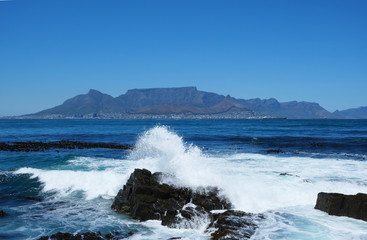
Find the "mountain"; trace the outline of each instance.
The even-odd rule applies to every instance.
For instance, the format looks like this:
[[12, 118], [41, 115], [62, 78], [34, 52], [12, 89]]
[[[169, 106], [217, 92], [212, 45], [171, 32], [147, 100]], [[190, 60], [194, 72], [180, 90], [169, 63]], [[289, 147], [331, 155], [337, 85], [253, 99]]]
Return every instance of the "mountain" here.
[[[252, 112], [252, 110], [243, 105], [239, 103], [228, 95], [228, 96], [222, 99], [218, 104], [212, 105], [215, 101], [211, 101], [210, 106], [207, 102], [203, 107], [203, 101], [198, 101], [194, 103], [186, 102], [186, 105], [166, 104], [166, 103], [144, 109], [136, 112], [140, 114], [185, 114], [189, 115], [196, 114], [217, 114], [230, 113], [237, 112], [235, 113], [244, 112]], [[215, 98], [218, 99], [220, 98]]]
[[198, 91], [196, 87], [182, 87], [180, 88], [162, 88], [142, 89], [138, 89], [128, 90], [127, 93], [120, 96], [116, 98], [117, 102], [122, 106], [126, 106], [126, 112], [131, 112], [163, 104], [183, 106], [196, 107], [204, 107], [202, 108], [210, 107], [218, 103], [224, 99], [224, 96], [213, 93]]
[[91, 89], [87, 94], [79, 95], [70, 99], [66, 100], [63, 104], [50, 109], [45, 110], [31, 115], [29, 116], [37, 116], [58, 115], [82, 115], [94, 113], [113, 113], [121, 111], [121, 107], [118, 105], [113, 97], [107, 94], [104, 94], [96, 90]]
[[294, 119], [310, 119], [329, 118], [331, 115], [331, 113], [321, 107], [318, 103], [302, 102], [293, 101], [280, 103], [274, 98], [263, 100], [258, 98], [254, 99], [247, 100], [239, 99], [238, 102], [251, 109], [255, 111], [264, 113], [273, 116], [278, 117], [282, 117]]
[[279, 118], [305, 119], [336, 118], [366, 118], [366, 108], [353, 109], [331, 113], [326, 110], [316, 103], [291, 101], [293, 102], [278, 102], [275, 98], [267, 99], [238, 99], [209, 92], [200, 91], [195, 87], [181, 87], [179, 88], [167, 88], [135, 89], [129, 90], [125, 93], [115, 98], [111, 96], [92, 89], [86, 94], [79, 95], [67, 100], [62, 104], [53, 108], [36, 113], [17, 117], [20, 118], [143, 118], [162, 117], [203, 118], [270, 118], [274, 117]]
[[338, 111], [338, 110], [332, 113], [332, 117], [334, 118], [343, 119], [367, 119], [367, 107], [360, 107], [358, 108], [354, 108], [341, 111]]

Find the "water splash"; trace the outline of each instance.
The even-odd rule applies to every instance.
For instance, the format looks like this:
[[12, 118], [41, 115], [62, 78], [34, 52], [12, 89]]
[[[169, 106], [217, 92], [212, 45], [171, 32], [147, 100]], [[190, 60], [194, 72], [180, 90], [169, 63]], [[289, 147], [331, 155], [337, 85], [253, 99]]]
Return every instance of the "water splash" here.
[[175, 184], [190, 186], [194, 188], [203, 185], [207, 185], [210, 180], [208, 177], [212, 177], [211, 168], [208, 168], [208, 166], [210, 159], [203, 155], [202, 151], [196, 146], [191, 144], [187, 145], [182, 138], [175, 133], [164, 126], [157, 126], [143, 133], [136, 143], [135, 150], [131, 153], [130, 158], [137, 161], [134, 167], [139, 168], [146, 168], [153, 172], [158, 171], [173, 175], [176, 179]]
[[32, 178], [38, 178], [43, 184], [43, 191], [56, 191], [62, 195], [67, 195], [76, 191], [82, 191], [86, 195], [86, 199], [88, 200], [96, 198], [100, 196], [107, 198], [112, 198], [121, 187], [121, 183], [120, 179], [124, 176], [111, 170], [101, 171], [84, 171], [62, 170], [44, 170], [25, 167], [27, 168], [21, 168], [14, 173], [19, 174], [30, 174]]

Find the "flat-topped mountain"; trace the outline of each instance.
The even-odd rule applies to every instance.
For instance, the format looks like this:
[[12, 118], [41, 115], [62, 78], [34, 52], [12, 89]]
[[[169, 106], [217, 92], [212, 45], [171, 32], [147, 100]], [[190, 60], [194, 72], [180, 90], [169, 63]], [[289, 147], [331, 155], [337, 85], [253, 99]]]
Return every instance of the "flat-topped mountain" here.
[[213, 93], [198, 91], [196, 87], [182, 87], [180, 88], [163, 88], [141, 89], [136, 89], [128, 90], [126, 94], [121, 95], [115, 99], [122, 106], [126, 106], [129, 111], [134, 111], [143, 109], [164, 104], [181, 106], [198, 107], [207, 108], [216, 105], [224, 99], [224, 96]]
[[238, 99], [209, 92], [200, 91], [195, 87], [181, 87], [179, 88], [167, 88], [135, 89], [129, 90], [125, 93], [115, 98], [111, 96], [92, 89], [86, 94], [79, 95], [67, 100], [62, 104], [53, 108], [36, 113], [17, 117], [20, 118], [157, 118], [161, 117], [166, 118], [275, 118], [309, 119], [328, 118], [350, 118], [350, 116], [358, 118], [367, 118], [366, 109], [349, 110], [332, 113], [329, 112], [316, 103], [291, 101], [280, 103], [275, 98], [267, 99]]

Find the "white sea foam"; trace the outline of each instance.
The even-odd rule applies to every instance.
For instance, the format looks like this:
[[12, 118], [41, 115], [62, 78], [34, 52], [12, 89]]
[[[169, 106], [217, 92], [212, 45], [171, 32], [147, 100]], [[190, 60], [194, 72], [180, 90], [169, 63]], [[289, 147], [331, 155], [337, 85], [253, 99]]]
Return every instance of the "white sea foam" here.
[[114, 196], [121, 187], [121, 183], [120, 179], [125, 176], [110, 170], [102, 171], [84, 171], [62, 170], [44, 170], [32, 168], [21, 168], [14, 173], [19, 174], [31, 174], [31, 178], [38, 178], [44, 185], [44, 191], [50, 191], [55, 190], [64, 195], [72, 193], [74, 191], [81, 191], [85, 192], [87, 199], [91, 199], [95, 198], [99, 196], [110, 198]]
[[[126, 181], [134, 168], [145, 168], [153, 172], [158, 171], [169, 173], [176, 178], [165, 179], [177, 185], [183, 185], [195, 188], [201, 186], [216, 186], [222, 189], [222, 194], [228, 197], [237, 209], [249, 212], [266, 212], [266, 220], [252, 239], [288, 239], [311, 239], [367, 239], [365, 225], [361, 224], [356, 220], [345, 219], [327, 215], [314, 209], [318, 192], [338, 192], [346, 194], [354, 194], [358, 192], [367, 192], [367, 162], [335, 158], [289, 157], [282, 155], [268, 155], [243, 153], [228, 155], [206, 155], [196, 146], [186, 144], [182, 138], [165, 126], [157, 126], [142, 134], [136, 143], [135, 150], [125, 159], [115, 159], [80, 157], [70, 160], [64, 169], [52, 170], [29, 168], [22, 168], [16, 171], [17, 174], [31, 174], [31, 178], [37, 178], [43, 183], [44, 191], [54, 190], [66, 196], [74, 191], [83, 191], [87, 199], [92, 199], [101, 196], [108, 198], [113, 198]], [[179, 236], [189, 239], [205, 239], [207, 235], [201, 231], [189, 230], [174, 230], [163, 227], [153, 221], [142, 224], [151, 230], [142, 230], [135, 234], [131, 239], [149, 239]], [[204, 221], [203, 225], [208, 223]]]
[[[125, 159], [115, 159], [80, 157], [70, 160], [65, 170], [46, 170], [31, 168], [21, 168], [15, 173], [26, 173], [38, 178], [44, 185], [44, 191], [55, 190], [67, 194], [77, 190], [84, 191], [88, 199], [103, 196], [113, 198], [126, 181], [134, 168], [146, 168], [153, 172], [158, 171], [169, 173], [175, 176], [174, 184], [193, 187], [206, 186], [217, 186], [222, 189], [222, 193], [230, 199], [236, 208], [252, 212], [262, 212], [279, 208], [301, 205], [314, 205], [318, 192], [339, 192], [347, 194], [354, 194], [358, 192], [367, 192], [367, 162], [342, 159], [321, 159], [306, 157], [287, 157], [268, 155], [243, 153], [234, 155], [210, 156], [203, 154], [199, 148], [193, 145], [187, 145], [180, 136], [163, 126], [157, 126], [142, 134], [138, 140], [134, 151]], [[287, 173], [291, 175], [280, 176], [280, 173]]]
[[[367, 192], [367, 162], [359, 161], [332, 159], [319, 159], [307, 157], [286, 157], [245, 153], [226, 156], [208, 156], [204, 154], [195, 146], [185, 144], [182, 138], [164, 126], [159, 126], [145, 132], [137, 142], [135, 151], [131, 154], [130, 159], [137, 160], [132, 167], [146, 168], [152, 171], [160, 171], [170, 173], [177, 177], [176, 184], [194, 187], [211, 185], [220, 187], [225, 195], [233, 202], [236, 208], [252, 212], [262, 212], [279, 208], [301, 205], [315, 205], [317, 193], [322, 191], [331, 192], [339, 192], [347, 194], [354, 194], [358, 192]], [[292, 175], [281, 176], [280, 173], [288, 173]]]

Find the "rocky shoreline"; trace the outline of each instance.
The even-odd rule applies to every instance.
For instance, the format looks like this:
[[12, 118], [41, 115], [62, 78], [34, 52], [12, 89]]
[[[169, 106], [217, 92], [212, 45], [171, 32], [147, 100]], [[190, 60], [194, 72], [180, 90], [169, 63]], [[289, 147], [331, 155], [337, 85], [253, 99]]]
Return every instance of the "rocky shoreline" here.
[[109, 233], [104, 236], [99, 232], [88, 232], [75, 234], [58, 232], [58, 233], [50, 235], [51, 236], [43, 236], [38, 239], [41, 240], [115, 240], [128, 238], [134, 234], [133, 232], [130, 232], [124, 235], [121, 235], [121, 234], [117, 232], [113, 234]]
[[232, 239], [249, 239], [255, 232], [258, 226], [258, 222], [262, 220], [264, 216], [260, 214], [253, 214], [235, 210], [231, 210], [232, 204], [223, 196], [221, 196], [218, 188], [214, 187], [201, 188], [196, 190], [184, 187], [180, 188], [160, 182], [163, 173], [156, 173], [152, 174], [149, 170], [143, 169], [135, 169], [123, 189], [121, 189], [115, 198], [111, 208], [119, 213], [129, 214], [133, 218], [141, 221], [152, 220], [161, 220], [162, 225], [174, 228], [198, 228], [203, 226], [207, 226], [206, 232], [211, 234], [213, 240]]
[[[263, 214], [258, 214], [248, 213], [232, 209], [233, 205], [225, 196], [221, 195], [220, 190], [215, 187], [203, 187], [195, 189], [184, 187], [178, 187], [161, 182], [165, 175], [159, 172], [153, 173], [146, 169], [135, 169], [126, 183], [116, 196], [111, 207], [115, 212], [123, 214], [127, 214], [131, 217], [140, 221], [155, 220], [161, 220], [161, 225], [173, 228], [201, 229], [205, 228], [205, 232], [209, 235], [211, 240], [223, 240], [228, 239], [235, 240], [250, 239], [257, 229], [259, 225], [265, 218]], [[326, 212], [331, 215], [344, 216], [350, 217], [367, 221], [367, 194], [347, 195], [335, 193], [326, 193], [320, 192], [318, 196], [315, 208]], [[52, 235], [41, 237], [40, 240], [52, 239], [55, 240], [63, 239], [78, 240], [90, 240], [123, 239], [128, 238], [134, 234], [133, 231], [123, 235], [116, 233], [109, 233], [104, 236], [99, 232], [91, 232], [75, 234], [61, 232]], [[170, 239], [183, 239], [182, 235]]]
[[0, 151], [23, 152], [33, 152], [44, 151], [52, 149], [83, 149], [100, 148], [113, 149], [128, 150], [132, 150], [134, 146], [127, 144], [103, 143], [96, 143], [76, 141], [64, 140], [59, 141], [47, 142], [39, 142], [41, 141], [35, 142], [31, 141], [23, 142], [0, 142]]
[[316, 209], [326, 212], [330, 215], [340, 216], [344, 216], [362, 220], [367, 222], [367, 194], [361, 193], [354, 195], [346, 195], [338, 193], [328, 193], [322, 192], [318, 194], [315, 210]]

